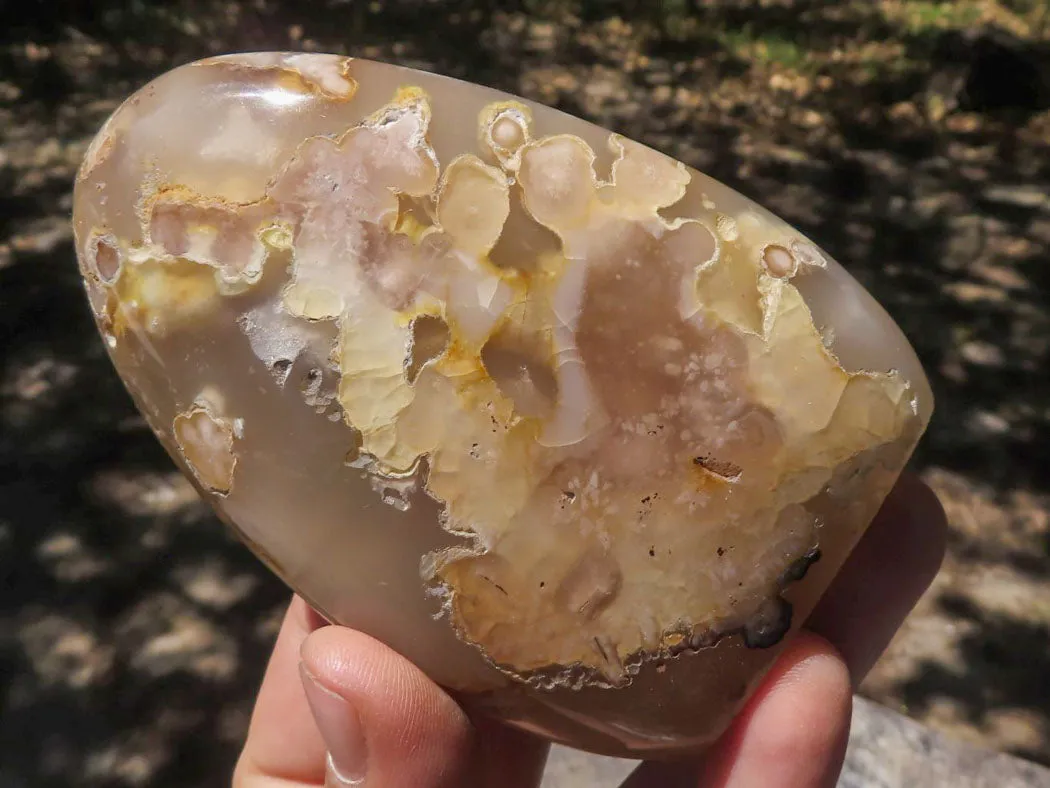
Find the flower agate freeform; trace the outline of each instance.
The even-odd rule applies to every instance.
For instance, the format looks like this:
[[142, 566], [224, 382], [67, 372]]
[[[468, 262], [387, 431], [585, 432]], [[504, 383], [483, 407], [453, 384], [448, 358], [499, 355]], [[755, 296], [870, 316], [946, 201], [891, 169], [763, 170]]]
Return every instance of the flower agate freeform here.
[[850, 275], [792, 227], [718, 182], [637, 143], [563, 114], [486, 88], [402, 68], [332, 56], [268, 53], [215, 58], [176, 69], [143, 89], [117, 110], [91, 145], [77, 180], [74, 217], [77, 249], [93, 312], [118, 370], [160, 440], [219, 513], [280, 576], [334, 621], [367, 631], [406, 655], [469, 706], [556, 740], [607, 754], [661, 756], [702, 748], [719, 735], [855, 545], [905, 463], [928, 420], [933, 402], [920, 365], [899, 329]]

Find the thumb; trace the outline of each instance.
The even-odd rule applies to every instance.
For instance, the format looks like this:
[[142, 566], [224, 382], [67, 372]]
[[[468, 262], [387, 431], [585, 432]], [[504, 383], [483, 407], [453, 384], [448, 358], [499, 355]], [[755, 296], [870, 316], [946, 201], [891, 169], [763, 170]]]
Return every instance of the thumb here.
[[[480, 736], [461, 708], [419, 669], [385, 645], [357, 631], [332, 625], [313, 632], [302, 644], [300, 670], [309, 706], [328, 751], [325, 788], [352, 786], [392, 788], [442, 788], [454, 786], [489, 784], [484, 773], [491, 754], [489, 736]], [[502, 779], [499, 785], [537, 785], [546, 750], [540, 743], [506, 730], [499, 738], [519, 738], [511, 744], [517, 774]]]

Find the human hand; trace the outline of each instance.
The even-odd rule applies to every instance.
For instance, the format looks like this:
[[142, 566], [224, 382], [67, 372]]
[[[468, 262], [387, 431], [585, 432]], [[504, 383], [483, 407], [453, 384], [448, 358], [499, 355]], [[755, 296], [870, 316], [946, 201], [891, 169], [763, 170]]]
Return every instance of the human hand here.
[[[487, 720], [471, 720], [451, 698], [411, 663], [374, 639], [348, 628], [327, 625], [298, 597], [288, 611], [257, 699], [251, 725], [234, 777], [234, 788], [296, 788], [358, 785], [367, 788], [536, 788], [542, 773], [548, 747], [536, 739]], [[946, 524], [943, 510], [929, 487], [910, 475], [900, 481], [802, 631], [793, 638], [748, 703], [722, 738], [700, 759], [678, 764], [643, 763], [621, 788], [821, 788], [836, 784], [848, 737], [852, 692], [874, 663], [939, 569], [945, 546]]]

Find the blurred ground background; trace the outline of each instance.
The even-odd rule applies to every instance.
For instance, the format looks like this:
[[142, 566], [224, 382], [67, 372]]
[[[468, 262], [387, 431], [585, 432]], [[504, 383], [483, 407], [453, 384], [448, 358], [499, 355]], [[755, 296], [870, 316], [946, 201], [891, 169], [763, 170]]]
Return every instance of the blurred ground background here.
[[204, 55], [236, 50], [295, 49], [343, 52], [444, 72], [547, 102], [661, 149], [758, 199], [819, 241], [873, 291], [912, 338], [933, 380], [939, 409], [915, 463], [946, 504], [953, 528], [945, 569], [862, 690], [867, 696], [958, 737], [1050, 763], [1050, 61], [1050, 4], [1045, 0], [927, 2], [899, 0], [693, 0], [285, 2], [23, 0], [0, 4], [0, 706], [0, 786], [220, 786], [227, 782], [287, 592], [211, 518], [153, 440], [105, 359], [79, 287], [69, 226], [71, 179], [92, 134], [123, 97], [162, 71]]

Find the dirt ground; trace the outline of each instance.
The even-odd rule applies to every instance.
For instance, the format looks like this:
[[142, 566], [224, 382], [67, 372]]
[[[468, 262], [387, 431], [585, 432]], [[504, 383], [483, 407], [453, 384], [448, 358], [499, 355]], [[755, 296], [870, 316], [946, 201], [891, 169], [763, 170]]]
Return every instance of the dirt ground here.
[[286, 2], [23, 0], [0, 9], [0, 786], [218, 786], [226, 783], [287, 592], [208, 514], [156, 444], [108, 364], [79, 287], [68, 221], [72, 176], [92, 134], [120, 100], [152, 76], [196, 57], [224, 51], [287, 48], [342, 52], [440, 71], [550, 103], [663, 150], [756, 198], [815, 238], [867, 285], [911, 337], [933, 381], [939, 410], [914, 463], [943, 499], [951, 520], [950, 550], [942, 573], [863, 688], [866, 695], [953, 734], [1050, 764], [1050, 160], [1050, 13], [1046, 0], [926, 2], [902, 0], [526, 2], [404, 0], [400, 2]]

